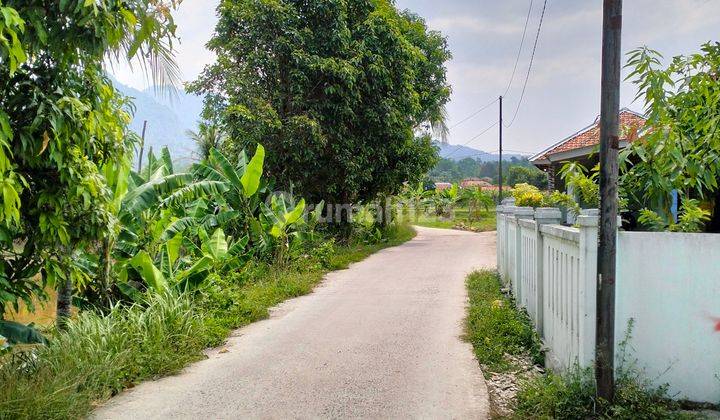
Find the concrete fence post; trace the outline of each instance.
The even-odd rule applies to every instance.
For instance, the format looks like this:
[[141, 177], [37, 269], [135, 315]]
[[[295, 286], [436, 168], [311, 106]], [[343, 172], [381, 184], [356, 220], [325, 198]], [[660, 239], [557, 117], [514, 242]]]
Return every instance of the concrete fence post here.
[[510, 269], [512, 265], [510, 259], [513, 255], [511, 252], [510, 246], [514, 247], [513, 241], [514, 237], [511, 238], [509, 234], [510, 230], [510, 225], [514, 223], [514, 216], [515, 206], [512, 204], [504, 204], [502, 211], [503, 220], [502, 233], [503, 238], [502, 259], [501, 275], [503, 282], [506, 286], [511, 283], [511, 274]]
[[503, 213], [504, 205], [497, 205], [496, 208], [496, 267], [498, 272], [502, 277], [503, 273], [502, 267], [504, 267], [504, 259], [505, 252], [504, 248], [506, 247], [506, 239], [503, 235], [505, 231], [505, 219]]
[[595, 351], [595, 343], [597, 272], [598, 237], [599, 210], [595, 209], [586, 209], [581, 212], [577, 219], [580, 233], [579, 240], [579, 301], [580, 308], [579, 327], [579, 344], [578, 363], [583, 367], [593, 366]]
[[515, 239], [514, 243], [515, 247], [514, 258], [515, 256], [513, 279], [513, 291], [515, 295], [516, 302], [522, 302], [523, 291], [522, 290], [522, 261], [523, 257], [522, 246], [522, 230], [518, 220], [523, 219], [533, 219], [535, 213], [533, 207], [515, 207], [514, 215], [515, 231]]
[[556, 208], [537, 208], [535, 212], [536, 230], [535, 234], [536, 238], [536, 276], [537, 289], [535, 306], [536, 310], [535, 318], [536, 320], [536, 328], [540, 337], [543, 337], [543, 313], [544, 305], [543, 301], [544, 297], [544, 251], [543, 236], [541, 232], [541, 226], [547, 224], [560, 224], [562, 219], [562, 213], [560, 209]]

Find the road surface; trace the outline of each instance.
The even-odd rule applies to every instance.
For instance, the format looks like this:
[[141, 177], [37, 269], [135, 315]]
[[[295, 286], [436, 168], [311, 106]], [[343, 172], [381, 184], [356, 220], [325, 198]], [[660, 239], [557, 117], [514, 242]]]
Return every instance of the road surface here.
[[270, 318], [235, 331], [223, 350], [209, 351], [207, 359], [192, 365], [181, 374], [142, 384], [114, 398], [93, 415], [99, 419], [185, 418], [189, 419], [284, 418], [486, 418], [488, 414], [488, 397], [483, 377], [469, 344], [461, 340], [466, 301], [464, 278], [472, 269], [495, 266], [495, 232], [478, 234], [451, 230], [417, 228], [419, 234], [412, 241], [379, 252], [345, 270], [330, 273], [312, 294], [285, 302], [274, 310]]

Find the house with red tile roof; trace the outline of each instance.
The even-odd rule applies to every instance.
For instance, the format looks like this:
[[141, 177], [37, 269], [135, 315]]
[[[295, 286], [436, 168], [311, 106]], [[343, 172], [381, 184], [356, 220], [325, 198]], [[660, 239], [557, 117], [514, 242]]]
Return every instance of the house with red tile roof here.
[[444, 182], [436, 182], [435, 185], [435, 190], [438, 191], [442, 191], [448, 189], [449, 189], [452, 187], [452, 183]]
[[466, 178], [459, 182], [459, 186], [462, 188], [479, 188], [485, 191], [496, 190], [500, 188], [496, 185], [492, 184], [486, 180], [478, 178], [470, 177], [472, 178]]
[[[593, 123], [541, 151], [529, 159], [535, 166], [547, 173], [549, 181], [549, 189], [564, 190], [564, 184], [557, 174], [562, 166], [567, 162], [578, 162], [591, 169], [598, 163], [599, 140], [599, 115]], [[645, 116], [629, 109], [624, 108], [619, 112], [621, 132], [619, 147], [623, 148], [638, 138], [638, 134], [643, 128], [647, 120]]]
[[486, 181], [481, 180], [480, 178], [470, 177], [471, 178], [466, 178], [460, 181], [459, 186], [462, 188], [477, 187], [481, 187], [490, 186], [491, 184]]

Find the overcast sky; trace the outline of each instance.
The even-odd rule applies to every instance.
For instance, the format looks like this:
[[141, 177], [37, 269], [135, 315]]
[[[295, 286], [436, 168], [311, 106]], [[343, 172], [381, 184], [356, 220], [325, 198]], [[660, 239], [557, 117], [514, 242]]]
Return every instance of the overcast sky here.
[[[514, 124], [505, 130], [505, 149], [530, 153], [544, 148], [592, 122], [599, 112], [600, 53], [602, 13], [600, 0], [548, 0], [533, 67], [524, 98]], [[448, 65], [448, 75], [453, 88], [452, 100], [448, 107], [451, 127], [496, 98], [505, 91], [515, 62], [530, 0], [397, 0], [398, 7], [411, 10], [426, 18], [430, 27], [446, 35], [454, 58]], [[703, 42], [720, 40], [720, 0], [625, 0], [624, 5], [623, 50], [628, 51], [643, 44], [660, 51], [667, 57], [696, 52]], [[176, 16], [181, 44], [177, 46], [177, 59], [185, 80], [192, 80], [213, 57], [204, 47], [214, 28], [216, 0], [184, 0]], [[468, 141], [497, 120], [497, 106], [494, 105], [451, 130], [450, 144], [463, 144], [487, 151], [495, 151], [497, 147], [497, 127], [472, 140]], [[507, 123], [515, 112], [525, 76], [544, 0], [534, 0], [526, 37], [515, 78], [505, 99], [505, 117]], [[147, 83], [142, 75], [118, 67], [112, 72], [119, 81], [142, 89]], [[636, 93], [631, 84], [623, 84], [621, 105], [642, 112], [642, 103], [631, 103]]]

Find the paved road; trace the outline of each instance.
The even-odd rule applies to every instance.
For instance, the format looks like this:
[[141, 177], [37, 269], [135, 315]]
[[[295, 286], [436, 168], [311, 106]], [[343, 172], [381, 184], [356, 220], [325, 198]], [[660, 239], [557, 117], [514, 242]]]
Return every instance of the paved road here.
[[460, 339], [466, 303], [464, 276], [474, 268], [493, 266], [495, 261], [494, 232], [478, 234], [449, 230], [419, 228], [417, 237], [404, 245], [384, 250], [345, 270], [331, 273], [313, 294], [286, 302], [274, 310], [271, 318], [236, 331], [227, 344], [227, 352], [211, 351], [207, 359], [193, 365], [179, 375], [143, 384], [115, 398], [94, 414], [98, 419], [186, 418], [190, 419], [229, 418], [487, 418], [488, 398], [483, 377], [469, 345]]

